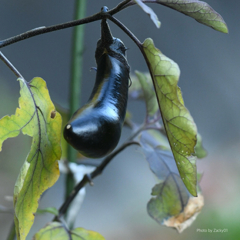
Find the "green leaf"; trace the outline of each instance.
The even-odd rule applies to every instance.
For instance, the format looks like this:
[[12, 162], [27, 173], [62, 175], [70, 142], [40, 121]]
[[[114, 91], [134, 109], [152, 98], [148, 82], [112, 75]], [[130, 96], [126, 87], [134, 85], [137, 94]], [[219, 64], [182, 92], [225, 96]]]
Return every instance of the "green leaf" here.
[[172, 153], [169, 151], [162, 150], [156, 147], [154, 148], [147, 142], [146, 135], [142, 135], [140, 142], [143, 152], [149, 164], [151, 170], [155, 175], [160, 183], [155, 185], [152, 190], [152, 195], [156, 196], [150, 200], [147, 206], [148, 214], [159, 223], [162, 224], [164, 219], [165, 220], [170, 217], [175, 216], [182, 212], [188, 201], [190, 195], [185, 186], [179, 175]]
[[[55, 105], [56, 111], [60, 113], [62, 118], [62, 130], [61, 137], [63, 134], [63, 130], [70, 118], [71, 117], [69, 113], [71, 112], [68, 109], [64, 108], [58, 104], [55, 103]], [[61, 158], [62, 160], [66, 160], [67, 159], [67, 155], [68, 147], [69, 145], [65, 139], [65, 138], [62, 137], [61, 140], [61, 145], [62, 153]], [[86, 158], [78, 152], [77, 153], [77, 159]]]
[[200, 134], [197, 134], [197, 143], [195, 147], [195, 152], [194, 156], [195, 156], [199, 159], [203, 158], [207, 156], [207, 152], [202, 145], [202, 138]]
[[163, 5], [178, 11], [182, 13], [195, 19], [195, 20], [216, 30], [224, 33], [228, 33], [228, 29], [226, 24], [220, 14], [216, 12], [213, 8], [206, 3], [201, 1], [195, 0], [156, 0], [156, 3]]
[[35, 234], [33, 240], [59, 240], [70, 240], [68, 239], [77, 240], [104, 240], [103, 235], [102, 237], [99, 233], [83, 229], [84, 228], [77, 228], [71, 231], [66, 228], [62, 223], [56, 222], [52, 222], [47, 226], [39, 231], [39, 232]]
[[[62, 118], [62, 130], [61, 137], [63, 133], [64, 125], [65, 127], [70, 118], [69, 110], [64, 108], [58, 104], [55, 103], [55, 105], [56, 111], [60, 113]], [[66, 140], [62, 136], [61, 141], [61, 146], [62, 152], [61, 159], [66, 160], [67, 158], [67, 152], [68, 144]]]
[[144, 74], [138, 71], [135, 71], [137, 77], [141, 85], [141, 86], [146, 104], [147, 110], [147, 115], [150, 115], [148, 116], [152, 117], [155, 115], [158, 110], [158, 104], [155, 92], [153, 88], [152, 83], [149, 75], [149, 78]]
[[19, 108], [16, 109], [15, 115], [3, 117], [0, 121], [0, 148], [1, 148], [3, 141], [11, 137], [15, 137], [21, 132], [26, 135], [32, 137], [32, 142], [31, 149], [22, 167], [14, 188], [15, 225], [18, 239], [24, 240], [26, 237], [34, 221], [34, 215], [37, 211], [39, 199], [42, 193], [56, 182], [59, 176], [58, 160], [61, 156], [61, 149], [60, 145], [61, 137], [61, 126], [62, 122], [60, 114], [57, 113], [51, 100], [44, 80], [40, 78], [35, 78], [29, 83], [20, 78], [19, 80], [20, 86]]
[[37, 213], [39, 214], [43, 214], [47, 213], [54, 214], [52, 215], [57, 216], [59, 213], [57, 209], [53, 207], [47, 207], [49, 208], [41, 209], [37, 209]]
[[168, 218], [169, 217], [175, 216], [182, 212], [184, 208], [184, 207], [187, 203], [189, 197], [185, 189], [185, 187], [180, 177], [175, 174], [170, 174], [165, 181], [154, 186], [152, 190], [152, 195], [156, 196], [149, 201], [147, 205], [147, 208], [149, 215], [159, 223], [162, 224], [164, 220]]
[[160, 224], [170, 227], [174, 227], [180, 232], [192, 224], [203, 205], [203, 198], [199, 192], [199, 197], [191, 197], [180, 177], [172, 152], [161, 146], [162, 142], [162, 138], [161, 134], [153, 134], [153, 132], [160, 133], [156, 130], [149, 130], [141, 133], [140, 142], [142, 149], [151, 170], [155, 175], [159, 183], [154, 186], [152, 190], [152, 194], [154, 197], [148, 202], [147, 209], [150, 216]]
[[[128, 93], [128, 97], [131, 99], [136, 100], [143, 100], [144, 98], [144, 97], [141, 84], [140, 84], [139, 80], [135, 74], [134, 75], [130, 75], [131, 83]], [[146, 75], [150, 73], [144, 73]]]
[[73, 237], [73, 240], [79, 240], [77, 239], [82, 240], [104, 240], [104, 237], [98, 233], [93, 231], [86, 230], [82, 228], [77, 228], [73, 230], [72, 229], [71, 233]]
[[196, 187], [197, 179], [195, 157], [193, 157], [196, 142], [197, 128], [189, 112], [183, 104], [183, 101], [179, 89], [177, 85], [180, 74], [179, 66], [175, 62], [163, 55], [159, 49], [155, 48], [152, 39], [146, 39], [143, 44], [143, 49], [150, 67], [151, 74], [153, 77], [153, 84], [154, 84], [160, 110], [164, 125], [171, 149], [173, 153], [181, 178], [189, 191], [193, 196], [197, 195]]
[[[128, 95], [129, 99], [134, 100], [144, 100], [144, 96], [141, 84], [139, 81], [139, 80], [136, 75], [135, 73], [134, 75], [130, 75], [131, 83], [128, 93]], [[147, 82], [150, 78], [151, 83], [152, 82], [151, 77], [149, 73], [145, 73], [143, 74], [147, 76]], [[147, 74], [148, 75], [150, 76], [148, 78]]]
[[134, 0], [139, 7], [145, 12], [147, 13], [157, 28], [160, 28], [161, 23], [160, 22], [158, 19], [158, 18], [154, 11], [140, 0]]

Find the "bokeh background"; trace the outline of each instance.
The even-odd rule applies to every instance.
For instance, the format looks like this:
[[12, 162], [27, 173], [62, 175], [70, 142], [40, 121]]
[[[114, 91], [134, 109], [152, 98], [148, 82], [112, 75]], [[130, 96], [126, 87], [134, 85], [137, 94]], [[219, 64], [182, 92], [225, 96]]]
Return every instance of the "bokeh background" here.
[[[179, 85], [182, 90], [185, 104], [190, 111], [202, 136], [204, 145], [208, 152], [208, 156], [198, 162], [198, 170], [204, 174], [200, 185], [205, 198], [205, 205], [202, 211], [192, 226], [180, 234], [173, 230], [159, 225], [149, 217], [146, 211], [146, 204], [150, 198], [151, 188], [155, 185], [154, 178], [143, 156], [136, 147], [132, 147], [118, 155], [101, 176], [94, 180], [94, 187], [87, 187], [87, 195], [78, 217], [76, 225], [99, 232], [108, 240], [118, 240], [123, 239], [136, 240], [182, 239], [237, 239], [240, 234], [240, 209], [239, 205], [240, 197], [240, 163], [239, 159], [240, 147], [240, 113], [239, 109], [240, 101], [240, 46], [239, 11], [240, 3], [236, 1], [229, 1], [207, 0], [209, 4], [222, 15], [229, 28], [229, 34], [223, 34], [203, 25], [184, 15], [160, 5], [150, 5], [156, 12], [162, 24], [158, 30], [147, 16], [136, 6], [127, 9], [116, 15], [141, 41], [148, 37], [153, 38], [156, 46], [166, 55], [178, 63], [181, 70]], [[26, 79], [31, 80], [34, 76], [39, 76], [45, 79], [53, 101], [67, 108], [68, 98], [72, 29], [67, 29], [27, 39], [1, 49]], [[0, 0], [0, 39], [4, 39], [40, 26], [48, 26], [72, 20], [74, 9], [74, 1], [58, 0], [44, 0], [40, 1], [20, 0]], [[3, 150], [0, 154], [0, 204], [9, 207], [13, 206], [6, 196], [12, 196], [14, 185], [20, 168], [28, 152], [30, 139], [22, 135], [17, 138], [7, 140], [3, 145]], [[89, 69], [95, 65], [94, 54], [97, 41], [100, 35], [100, 21], [86, 25], [84, 61], [82, 104], [87, 101], [94, 82], [94, 73]], [[9, 114], [13, 114], [18, 105], [19, 85], [14, 74], [0, 61], [0, 117]], [[113, 35], [120, 38], [129, 49], [127, 53], [132, 72], [136, 70], [147, 71], [147, 67], [137, 48], [129, 38], [117, 27], [110, 23]], [[44, 195], [40, 203], [41, 209], [48, 206], [59, 207], [63, 200], [64, 176], [61, 176], [56, 185]], [[88, 0], [87, 15], [91, 15], [99, 11], [102, 6], [106, 5], [111, 8], [118, 4], [119, 0]], [[0, 239], [5, 239], [11, 226], [13, 215], [0, 213]], [[141, 123], [145, 113], [144, 103], [138, 102], [129, 102], [129, 109], [133, 114], [134, 120]], [[49, 215], [36, 217], [35, 223], [28, 239], [39, 229], [53, 218]], [[227, 233], [199, 233], [197, 229], [228, 229]], [[121, 142], [128, 136], [129, 132], [124, 129]]]

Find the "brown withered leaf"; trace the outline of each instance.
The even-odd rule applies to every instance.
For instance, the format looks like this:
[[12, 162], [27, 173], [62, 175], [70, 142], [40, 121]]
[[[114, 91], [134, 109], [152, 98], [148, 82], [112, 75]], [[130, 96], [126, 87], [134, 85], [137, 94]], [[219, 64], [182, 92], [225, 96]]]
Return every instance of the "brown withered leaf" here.
[[204, 197], [199, 192], [198, 197], [190, 197], [188, 202], [183, 212], [176, 216], [174, 216], [168, 219], [163, 221], [163, 225], [170, 227], [176, 228], [179, 233], [180, 233], [183, 231], [192, 224], [193, 220], [194, 221], [204, 205]]

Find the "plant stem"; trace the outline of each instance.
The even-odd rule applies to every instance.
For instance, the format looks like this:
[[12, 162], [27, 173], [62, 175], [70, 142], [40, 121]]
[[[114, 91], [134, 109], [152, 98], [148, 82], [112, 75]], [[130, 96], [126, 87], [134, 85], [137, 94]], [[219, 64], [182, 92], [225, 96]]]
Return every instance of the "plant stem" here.
[[0, 58], [9, 68], [18, 78], [20, 78], [24, 79], [22, 75], [20, 73], [13, 65], [5, 56], [0, 50]]
[[[83, 64], [83, 60], [84, 40], [84, 33], [85, 27], [83, 24], [82, 26], [78, 26], [74, 28], [73, 35], [72, 53], [71, 74], [71, 86], [70, 107], [70, 115], [71, 115], [75, 112], [77, 108], [79, 108], [81, 89], [81, 84]], [[76, 0], [75, 13], [75, 19], [84, 18], [86, 10], [86, 0]]]
[[[7, 39], [3, 40], [0, 41], [0, 48], [4, 47], [23, 40], [39, 35], [44, 34], [50, 32], [56, 31], [80, 25], [92, 22], [99, 20], [101, 20], [103, 17], [101, 13], [101, 12], [91, 16], [81, 19], [64, 23], [50, 26], [48, 27], [44, 27], [46, 26], [35, 28], [33, 29], [15, 36], [11, 37]], [[81, 0], [77, 0], [79, 1]]]
[[16, 234], [15, 225], [13, 220], [12, 226], [11, 224], [11, 228], [9, 232], [8, 236], [6, 240], [15, 240]]
[[140, 49], [141, 51], [142, 49], [142, 45], [141, 43], [135, 35], [123, 24], [118, 20], [109, 14], [105, 17], [107, 18], [117, 25], [120, 28], [131, 38]]
[[53, 221], [60, 221], [60, 218], [66, 213], [69, 206], [76, 196], [82, 187], [83, 188], [89, 182], [91, 186], [92, 184], [92, 180], [96, 177], [101, 174], [106, 167], [116, 155], [122, 151], [127, 147], [134, 144], [139, 145], [139, 142], [133, 140], [140, 132], [144, 131], [146, 126], [142, 125], [129, 137], [128, 141], [124, 143], [117, 149], [105, 158], [99, 166], [90, 174], [85, 175], [83, 179], [76, 185], [71, 193], [62, 205], [59, 210], [59, 215], [54, 218]]
[[126, 0], [120, 3], [114, 8], [109, 11], [110, 14], [113, 15], [125, 8], [125, 6], [129, 4], [131, 1], [132, 0]]
[[59, 221], [59, 220], [66, 212], [69, 206], [80, 190], [82, 188], [88, 183], [92, 184], [92, 179], [93, 179], [102, 173], [105, 168], [116, 155], [122, 151], [127, 147], [134, 144], [139, 145], [139, 143], [134, 141], [128, 141], [123, 144], [116, 150], [105, 158], [99, 166], [90, 174], [86, 174], [82, 180], [77, 184], [69, 196], [60, 208], [59, 211], [59, 215], [52, 220], [55, 221]]
[[[78, 109], [80, 104], [81, 88], [82, 71], [83, 59], [83, 55], [84, 33], [84, 25], [75, 27], [73, 31], [72, 54], [71, 70], [70, 91], [70, 110], [69, 117], [71, 117], [74, 112]], [[74, 19], [80, 19], [84, 18], [86, 9], [86, 0], [75, 0], [75, 14]], [[65, 197], [67, 198], [71, 192], [74, 186], [74, 182], [73, 175], [69, 173], [66, 178], [66, 188]], [[69, 162], [75, 162], [77, 153], [75, 149], [68, 145], [67, 154]]]
[[[79, 19], [77, 20], [67, 22], [60, 24], [54, 25], [47, 27], [44, 26], [35, 28], [26, 32], [20, 34], [9, 38], [4, 40], [0, 40], [0, 48], [4, 47], [23, 40], [42, 34], [72, 27], [92, 22], [100, 20], [104, 18], [105, 18], [105, 13], [100, 12], [88, 17]], [[125, 8], [125, 4], [126, 5], [132, 1], [128, 0], [125, 0], [119, 4], [114, 8], [111, 10], [109, 10], [108, 14], [113, 15]], [[81, 3], [87, 1], [85, 0], [75, 0], [80, 3], [83, 4], [85, 3]]]

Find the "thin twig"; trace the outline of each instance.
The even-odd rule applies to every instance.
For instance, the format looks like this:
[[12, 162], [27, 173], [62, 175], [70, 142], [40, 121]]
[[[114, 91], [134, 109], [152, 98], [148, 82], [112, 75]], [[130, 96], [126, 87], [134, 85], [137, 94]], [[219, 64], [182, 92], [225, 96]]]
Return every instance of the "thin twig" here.
[[29, 38], [39, 35], [44, 34], [50, 32], [56, 31], [80, 25], [92, 22], [102, 19], [103, 17], [101, 12], [98, 13], [93, 15], [86, 18], [68, 22], [62, 24], [54, 25], [47, 27], [41, 27], [30, 30], [26, 32], [10, 38], [0, 41], [0, 48], [26, 39]]
[[[142, 0], [143, 3], [151, 3], [160, 4], [170, 8], [175, 9], [171, 7], [166, 3], [157, 1], [158, 0]], [[120, 10], [119, 8], [120, 11], [126, 8], [131, 6], [136, 5], [136, 2], [132, 0], [128, 1], [125, 5], [121, 6]]]
[[89, 182], [97, 176], [101, 174], [105, 168], [110, 162], [118, 153], [122, 151], [127, 147], [131, 145], [136, 144], [138, 145], [139, 143], [134, 141], [130, 141], [125, 143], [116, 150], [111, 154], [106, 157], [102, 162], [91, 174], [87, 175], [85, 175], [83, 179], [77, 184], [72, 192], [60, 208], [59, 211], [59, 215], [52, 220], [54, 221], [58, 221], [58, 219], [62, 217], [66, 212], [69, 206], [75, 197], [78, 193], [81, 188], [82, 188]]
[[122, 151], [127, 147], [136, 144], [134, 145], [139, 145], [139, 143], [135, 141], [130, 141], [126, 142], [115, 151], [111, 154], [106, 157], [102, 163], [98, 166], [96, 170], [91, 173], [90, 178], [91, 179], [92, 179], [101, 174], [105, 168], [116, 155]]
[[117, 19], [112, 16], [108, 14], [107, 16], [106, 14], [106, 18], [107, 18], [113, 22], [127, 34], [135, 43], [140, 49], [141, 51], [142, 46], [141, 42], [138, 39], [128, 28]]
[[[105, 13], [101, 11], [91, 16], [85, 17], [85, 18], [67, 22], [65, 23], [54, 25], [47, 27], [44, 26], [42, 27], [35, 28], [24, 33], [11, 37], [7, 39], [3, 40], [0, 41], [0, 48], [4, 47], [17, 42], [33, 37], [39, 35], [68, 28], [88, 23], [100, 20], [104, 18], [105, 18], [106, 13]], [[119, 4], [114, 8], [107, 13], [112, 15], [115, 14], [125, 8], [123, 7], [131, 1], [129, 0], [125, 0]]]
[[5, 56], [0, 50], [0, 58], [9, 68], [18, 78], [20, 78], [24, 79], [22, 75], [20, 73], [13, 65]]
[[142, 126], [138, 128], [138, 130], [129, 137], [128, 141], [127, 141], [121, 146], [111, 154], [106, 157], [102, 162], [91, 174], [85, 175], [83, 179], [77, 184], [72, 192], [60, 208], [59, 211], [59, 215], [54, 218], [53, 221], [58, 221], [66, 212], [69, 206], [80, 190], [82, 188], [88, 183], [90, 182], [91, 184], [92, 179], [93, 179], [102, 173], [105, 168], [116, 155], [122, 151], [127, 147], [134, 144], [139, 145], [139, 143], [133, 140], [139, 133], [145, 129], [145, 127], [143, 124]]
[[129, 6], [127, 5], [132, 1], [130, 0], [126, 0], [120, 3], [114, 8], [109, 11], [109, 14], [112, 15], [113, 15], [117, 13], [125, 8], [125, 6]]

